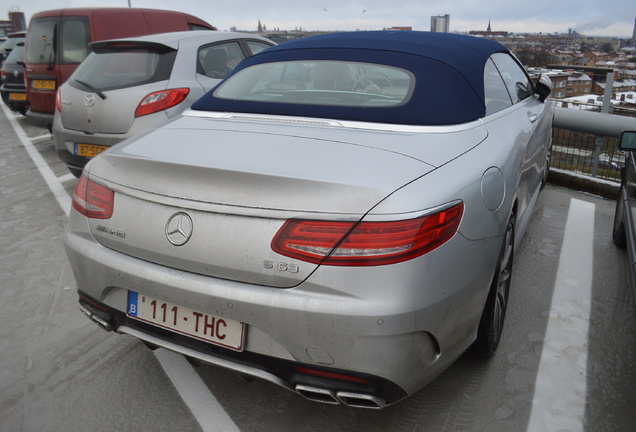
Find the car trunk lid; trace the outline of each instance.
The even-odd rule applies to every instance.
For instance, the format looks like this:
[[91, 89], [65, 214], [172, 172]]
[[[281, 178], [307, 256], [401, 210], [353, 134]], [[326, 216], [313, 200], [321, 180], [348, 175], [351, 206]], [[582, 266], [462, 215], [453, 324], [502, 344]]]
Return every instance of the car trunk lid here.
[[[89, 178], [116, 190], [114, 216], [108, 220], [90, 220], [93, 235], [103, 245], [142, 259], [178, 269], [236, 281], [280, 287], [291, 287], [301, 282], [313, 272], [318, 265], [283, 257], [272, 251], [271, 241], [286, 220], [293, 218], [358, 221], [377, 204], [397, 189], [431, 171], [434, 167], [414, 157], [378, 146], [368, 146], [365, 142], [375, 140], [373, 132], [342, 133], [339, 140], [332, 139], [329, 127], [292, 128], [251, 123], [211, 122], [201, 119], [181, 119], [139, 138], [114, 147], [98, 157], [88, 166]], [[176, 246], [171, 240], [171, 232], [179, 230], [179, 223], [189, 237], [185, 243]]]

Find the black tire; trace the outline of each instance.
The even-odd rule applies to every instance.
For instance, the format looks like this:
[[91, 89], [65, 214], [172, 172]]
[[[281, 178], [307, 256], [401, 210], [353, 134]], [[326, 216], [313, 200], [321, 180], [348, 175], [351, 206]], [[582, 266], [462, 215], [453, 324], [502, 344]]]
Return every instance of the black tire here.
[[615, 245], [622, 248], [626, 248], [626, 237], [624, 224], [623, 217], [623, 212], [624, 204], [621, 198], [623, 194], [623, 186], [621, 186], [617, 199], [614, 218], [612, 234], [612, 238]]
[[472, 347], [472, 351], [480, 357], [485, 358], [491, 357], [497, 349], [502, 335], [510, 288], [513, 263], [515, 220], [514, 215], [510, 217], [505, 231], [504, 238], [496, 269], [481, 319], [479, 325], [477, 338]]

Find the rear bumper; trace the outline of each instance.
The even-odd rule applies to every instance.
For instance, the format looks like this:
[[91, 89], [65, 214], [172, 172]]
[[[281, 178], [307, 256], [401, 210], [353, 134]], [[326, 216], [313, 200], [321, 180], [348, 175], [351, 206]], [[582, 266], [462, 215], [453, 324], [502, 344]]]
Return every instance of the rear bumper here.
[[60, 159], [72, 170], [76, 170], [81, 171], [84, 167], [92, 158], [76, 155], [74, 152], [75, 143], [79, 142], [87, 144], [111, 147], [129, 138], [145, 131], [155, 126], [162, 121], [165, 121], [165, 116], [162, 112], [157, 115], [149, 115], [135, 121], [132, 128], [126, 133], [117, 134], [101, 133], [93, 133], [91, 134], [65, 128], [61, 121], [61, 115], [56, 115], [51, 117], [52, 127], [52, 132], [54, 139], [54, 145]]
[[95, 134], [93, 135], [85, 134], [75, 131], [68, 131], [62, 126], [59, 115], [53, 118], [53, 122], [52, 131], [54, 139], [54, 144], [59, 158], [73, 171], [81, 171], [84, 167], [91, 159], [90, 157], [81, 156], [74, 153], [74, 147], [76, 142], [110, 147], [126, 139], [129, 135], [113, 135]]
[[[472, 242], [459, 235], [429, 257], [427, 262], [413, 260], [405, 267], [385, 268], [356, 273], [345, 268], [315, 272], [308, 280], [293, 288], [277, 288], [253, 285], [181, 271], [135, 258], [101, 246], [89, 232], [86, 218], [71, 210], [65, 241], [66, 250], [83, 300], [81, 305], [98, 319], [93, 319], [105, 328], [132, 335], [149, 343], [245, 374], [265, 379], [316, 401], [377, 408], [392, 404], [419, 390], [443, 371], [465, 351], [474, 340], [490, 283], [501, 239]], [[129, 290], [144, 293], [157, 298], [195, 308], [203, 312], [244, 322], [246, 326], [245, 351], [237, 352], [196, 340], [128, 317], [126, 313]], [[331, 374], [361, 377], [364, 384], [298, 372], [298, 366]], [[466, 259], [449, 260], [449, 255], [458, 256], [458, 250], [467, 250]], [[423, 272], [429, 280], [422, 280], [422, 268], [435, 269]], [[355, 281], [359, 292], [352, 291], [350, 285]]]
[[141, 340], [150, 346], [161, 347], [194, 359], [235, 371], [240, 374], [265, 380], [291, 391], [296, 392], [313, 401], [335, 404], [344, 404], [352, 407], [378, 409], [399, 401], [407, 396], [406, 392], [398, 386], [384, 379], [367, 374], [356, 374], [355, 378], [365, 381], [364, 383], [351, 382], [304, 373], [304, 370], [351, 376], [351, 372], [325, 368], [318, 368], [314, 365], [306, 365], [257, 353], [245, 352], [239, 353], [199, 341], [129, 318], [122, 312], [111, 308], [79, 292], [80, 309], [83, 313], [105, 330], [110, 331], [114, 330], [121, 334], [128, 334]]
[[19, 100], [11, 99], [10, 94], [21, 94], [26, 95], [26, 91], [24, 89], [20, 90], [7, 89], [3, 86], [0, 90], [3, 102], [13, 111], [18, 112], [25, 115], [29, 109], [29, 105], [27, 100]]
[[76, 155], [65, 149], [59, 150], [59, 148], [57, 152], [60, 160], [64, 162], [72, 171], [82, 171], [84, 167], [90, 160], [90, 158], [82, 156]]
[[35, 126], [45, 128], [52, 132], [53, 118], [54, 118], [53, 114], [33, 111], [29, 109], [26, 114], [29, 123]]

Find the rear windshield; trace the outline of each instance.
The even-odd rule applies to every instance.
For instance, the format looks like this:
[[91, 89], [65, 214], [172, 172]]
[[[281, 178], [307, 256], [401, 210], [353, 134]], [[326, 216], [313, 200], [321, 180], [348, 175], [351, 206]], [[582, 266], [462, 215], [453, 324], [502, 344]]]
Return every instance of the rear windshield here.
[[24, 45], [25, 44], [21, 43], [15, 47], [11, 52], [7, 58], [5, 62], [7, 64], [16, 64], [19, 62], [23, 62], [24, 58]]
[[41, 19], [32, 20], [29, 26], [27, 38], [26, 57], [26, 63], [34, 65], [37, 64], [55, 64], [56, 61], [55, 56], [56, 50], [54, 46], [57, 30], [60, 21], [59, 18], [45, 18]]
[[133, 49], [113, 49], [91, 53], [72, 75], [71, 81], [76, 80], [89, 84], [99, 90], [110, 90], [136, 86], [165, 80], [169, 79], [176, 55], [176, 51], [159, 51], [143, 48]]
[[82, 16], [66, 16], [64, 17], [48, 17], [32, 20], [28, 28], [26, 52], [26, 63], [34, 65], [39, 64], [47, 64], [52, 66], [56, 64], [78, 64], [85, 59], [88, 54], [88, 46], [90, 39], [89, 23], [87, 18]]
[[242, 70], [230, 78], [215, 91], [214, 96], [221, 99], [238, 100], [260, 102], [359, 107], [387, 107], [401, 105], [407, 101], [414, 85], [413, 75], [405, 70], [393, 66], [347, 61], [295, 61], [258, 64]]

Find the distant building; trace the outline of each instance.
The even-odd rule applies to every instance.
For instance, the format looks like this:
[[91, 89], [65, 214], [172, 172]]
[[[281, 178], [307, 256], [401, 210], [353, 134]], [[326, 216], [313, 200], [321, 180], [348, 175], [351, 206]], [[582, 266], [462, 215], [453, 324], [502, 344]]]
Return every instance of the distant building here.
[[449, 29], [450, 15], [446, 14], [446, 15], [431, 16], [431, 32], [449, 33]]
[[491, 23], [489, 19], [488, 25], [486, 31], [472, 30], [468, 33], [471, 35], [477, 36], [492, 37], [507, 37], [510, 33], [506, 31], [499, 31], [493, 32], [491, 27]]
[[560, 99], [591, 94], [593, 87], [593, 71], [586, 73], [582, 71], [555, 69], [531, 68], [527, 71], [533, 76], [537, 76], [541, 74], [548, 76], [551, 80], [553, 85], [552, 90], [552, 97], [555, 99]]
[[633, 32], [632, 39], [633, 43], [635, 43], [636, 45], [636, 17], [635, 20]]
[[9, 20], [5, 21], [0, 21], [0, 36], [2, 36], [21, 31], [26, 31], [26, 27], [27, 29], [24, 13], [19, 11], [10, 11], [8, 14]]

